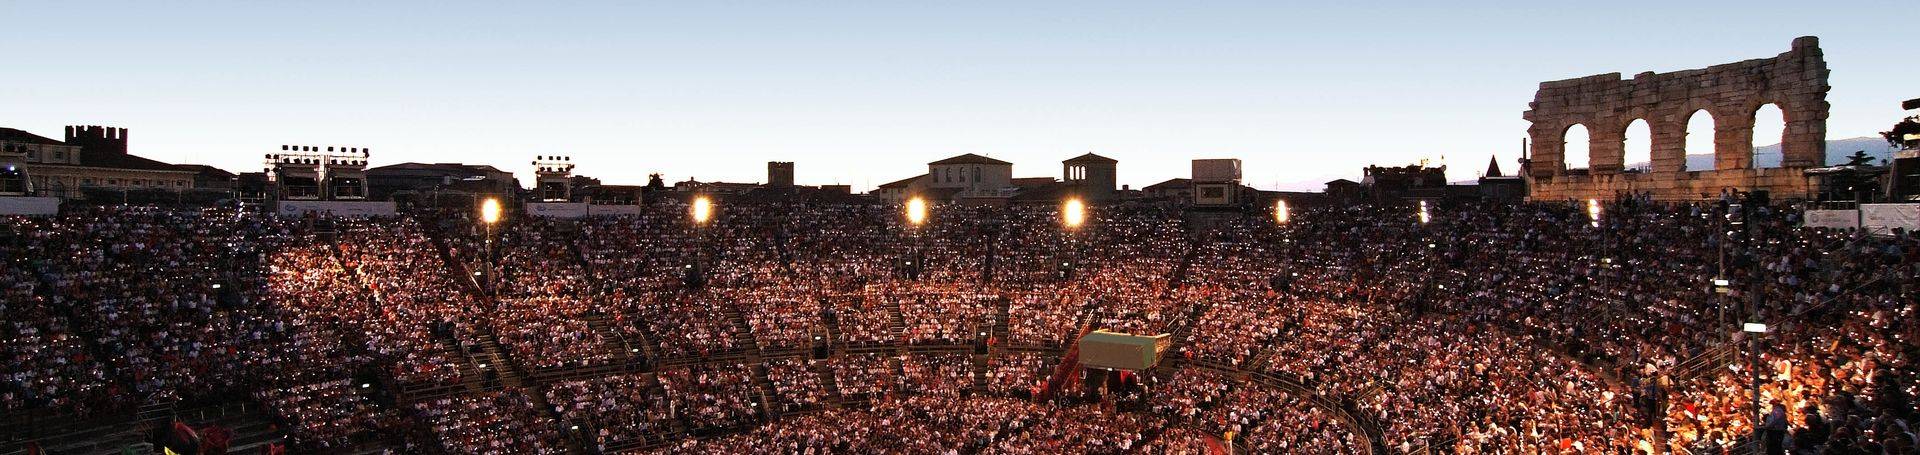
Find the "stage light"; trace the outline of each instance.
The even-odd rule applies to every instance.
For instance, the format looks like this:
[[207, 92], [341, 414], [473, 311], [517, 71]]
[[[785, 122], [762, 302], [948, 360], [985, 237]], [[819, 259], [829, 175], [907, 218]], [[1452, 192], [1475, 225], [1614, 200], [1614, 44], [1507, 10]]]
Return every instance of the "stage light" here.
[[914, 197], [907, 201], [906, 208], [906, 213], [908, 221], [912, 224], [917, 226], [925, 223], [928, 215], [928, 206], [925, 200], [919, 197]]
[[1287, 224], [1290, 220], [1290, 210], [1286, 200], [1277, 200], [1275, 206], [1275, 218], [1277, 223], [1282, 224]]
[[696, 224], [704, 224], [711, 219], [713, 212], [713, 205], [711, 200], [705, 196], [701, 196], [694, 199], [691, 210], [692, 217]]
[[1419, 222], [1422, 224], [1426, 224], [1430, 222], [1430, 215], [1427, 201], [1423, 200], [1419, 201], [1418, 216]]
[[1061, 212], [1063, 221], [1066, 226], [1071, 229], [1076, 229], [1084, 223], [1086, 214], [1084, 202], [1077, 198], [1073, 198], [1065, 201]]
[[497, 198], [487, 198], [482, 203], [480, 207], [481, 217], [482, 221], [487, 224], [493, 224], [497, 222], [501, 214], [501, 207]]

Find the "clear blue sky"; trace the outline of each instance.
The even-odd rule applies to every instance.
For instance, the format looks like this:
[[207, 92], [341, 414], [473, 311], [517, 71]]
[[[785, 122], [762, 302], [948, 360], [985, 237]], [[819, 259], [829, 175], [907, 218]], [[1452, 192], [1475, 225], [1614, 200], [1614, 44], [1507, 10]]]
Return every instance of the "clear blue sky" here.
[[802, 184], [847, 183], [861, 189], [921, 172], [928, 161], [969, 151], [1014, 161], [1016, 176], [1059, 176], [1059, 160], [1090, 151], [1119, 159], [1121, 183], [1140, 186], [1187, 174], [1191, 158], [1236, 157], [1245, 160], [1247, 181], [1257, 187], [1315, 188], [1329, 178], [1356, 178], [1363, 164], [1403, 164], [1444, 155], [1455, 180], [1475, 177], [1493, 153], [1510, 172], [1527, 125], [1520, 117], [1539, 82], [1609, 72], [1667, 71], [1776, 55], [1798, 35], [1820, 35], [1832, 72], [1830, 139], [1869, 135], [1905, 116], [1896, 103], [1920, 95], [1920, 54], [1913, 50], [1920, 1], [1878, 2], [1596, 2], [1464, 5], [1453, 2], [1361, 5], [1199, 2], [816, 2], [506, 3], [272, 2], [1, 3], [0, 124], [58, 137], [62, 124], [101, 124], [131, 128], [135, 154], [250, 171], [281, 143], [371, 147], [374, 162], [457, 161], [492, 164], [527, 175], [532, 155], [571, 154], [583, 173], [615, 183], [641, 183], [651, 171], [681, 179], [761, 181], [766, 160], [796, 160]]

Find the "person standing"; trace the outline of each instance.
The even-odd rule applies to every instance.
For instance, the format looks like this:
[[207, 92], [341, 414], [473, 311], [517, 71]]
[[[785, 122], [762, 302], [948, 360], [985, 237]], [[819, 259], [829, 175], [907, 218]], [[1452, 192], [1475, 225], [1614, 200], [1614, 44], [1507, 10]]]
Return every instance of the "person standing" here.
[[1772, 405], [1770, 411], [1765, 417], [1760, 428], [1762, 434], [1765, 453], [1769, 455], [1785, 455], [1785, 439], [1787, 428], [1787, 419], [1785, 406], [1776, 400]]

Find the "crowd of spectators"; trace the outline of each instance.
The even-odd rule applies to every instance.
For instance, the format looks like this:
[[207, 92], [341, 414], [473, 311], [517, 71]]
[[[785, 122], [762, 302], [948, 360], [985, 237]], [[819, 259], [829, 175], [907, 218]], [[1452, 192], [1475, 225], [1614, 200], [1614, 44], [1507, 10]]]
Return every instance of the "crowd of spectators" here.
[[[959, 409], [985, 397], [1041, 396], [1063, 350], [1085, 329], [1175, 335], [1174, 361], [1273, 376], [1300, 388], [1289, 392], [1186, 368], [1155, 388], [1144, 414], [1049, 402], [1031, 422], [939, 442], [1011, 453], [1148, 449], [1178, 452], [1232, 432], [1243, 446], [1334, 454], [1358, 446], [1370, 431], [1393, 452], [1652, 452], [1661, 441], [1687, 449], [1735, 447], [1757, 432], [1800, 451], [1907, 451], [1919, 377], [1910, 359], [1920, 271], [1920, 236], [1800, 227], [1792, 206], [1749, 207], [1750, 221], [1731, 229], [1722, 203], [1665, 204], [1630, 198], [1603, 203], [1598, 219], [1581, 204], [1435, 204], [1424, 218], [1405, 205], [1380, 204], [1300, 210], [1284, 225], [1264, 216], [1200, 223], [1158, 204], [1095, 206], [1086, 226], [1064, 227], [1049, 207], [937, 207], [928, 224], [907, 225], [893, 206], [860, 204], [745, 204], [725, 207], [709, 223], [692, 224], [678, 202], [647, 206], [639, 215], [568, 220], [515, 216], [489, 229], [460, 214], [435, 218], [281, 218], [229, 208], [85, 207], [53, 218], [6, 218], [0, 263], [0, 374], [4, 409], [88, 414], [155, 402], [255, 396], [307, 444], [335, 444], [393, 419], [356, 389], [363, 383], [500, 386], [474, 377], [481, 340], [498, 339], [506, 361], [529, 370], [566, 372], [651, 355], [657, 360], [705, 358], [757, 348], [831, 357], [822, 361], [785, 358], [764, 363], [769, 389], [755, 385], [752, 365], [663, 367], [654, 375], [601, 376], [492, 392], [462, 391], [416, 402], [407, 418], [422, 419], [450, 450], [505, 448], [473, 428], [513, 427], [553, 443], [558, 426], [528, 395], [551, 401], [560, 420], [581, 423], [602, 446], [684, 428], [728, 431], [762, 421], [761, 408], [834, 414], [853, 422], [945, 422], [912, 404], [937, 399]], [[793, 416], [744, 434], [791, 442], [823, 438], [880, 438], [884, 432], [818, 436]], [[978, 342], [994, 346], [981, 378], [970, 354], [878, 352]], [[1738, 321], [1767, 321], [1769, 334], [1739, 334]], [[839, 398], [873, 399], [865, 411], [834, 409]], [[1748, 395], [1756, 370], [1763, 407]]]
[[674, 431], [672, 405], [664, 388], [651, 374], [619, 374], [590, 379], [566, 381], [550, 384], [545, 392], [547, 402], [551, 403], [561, 420], [571, 428], [579, 427], [589, 432], [588, 440], [601, 451], [644, 443], [647, 437]]
[[566, 443], [556, 423], [521, 389], [510, 388], [502, 390], [462, 396], [441, 397], [413, 405], [441, 446], [452, 454], [484, 454], [507, 453], [545, 455], [568, 454]]

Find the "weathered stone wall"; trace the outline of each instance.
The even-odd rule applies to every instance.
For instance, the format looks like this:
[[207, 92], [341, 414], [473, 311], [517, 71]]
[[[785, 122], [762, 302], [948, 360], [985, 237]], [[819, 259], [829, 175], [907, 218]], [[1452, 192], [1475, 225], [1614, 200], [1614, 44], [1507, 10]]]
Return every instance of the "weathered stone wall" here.
[[[1531, 122], [1531, 158], [1523, 175], [1529, 179], [1530, 200], [1605, 198], [1626, 191], [1651, 192], [1657, 200], [1696, 199], [1728, 188], [1769, 190], [1779, 197], [1801, 197], [1812, 191], [1801, 170], [1823, 165], [1828, 105], [1826, 101], [1828, 71], [1816, 36], [1795, 38], [1790, 50], [1777, 56], [1667, 73], [1644, 72], [1624, 81], [1618, 72], [1542, 83], [1523, 118]], [[1786, 121], [1781, 168], [1753, 169], [1753, 125], [1755, 112], [1766, 104], [1778, 105]], [[1714, 119], [1715, 170], [1687, 170], [1685, 162], [1686, 125], [1692, 114], [1705, 109]], [[1624, 173], [1625, 130], [1634, 120], [1645, 120], [1651, 132], [1651, 171], [1643, 173]], [[1574, 125], [1583, 125], [1589, 130], [1589, 169], [1568, 171], [1564, 159], [1564, 134]]]

